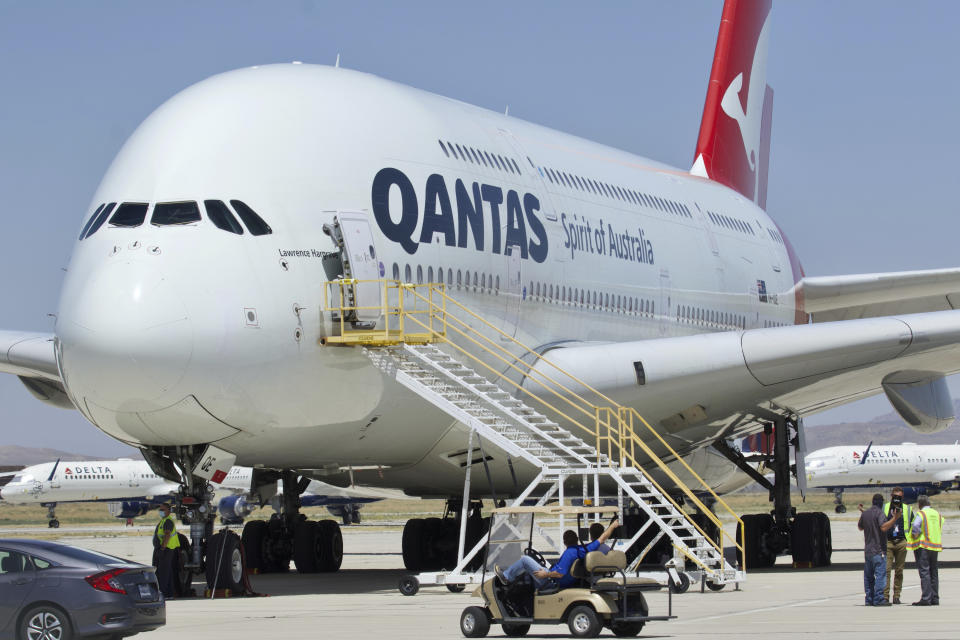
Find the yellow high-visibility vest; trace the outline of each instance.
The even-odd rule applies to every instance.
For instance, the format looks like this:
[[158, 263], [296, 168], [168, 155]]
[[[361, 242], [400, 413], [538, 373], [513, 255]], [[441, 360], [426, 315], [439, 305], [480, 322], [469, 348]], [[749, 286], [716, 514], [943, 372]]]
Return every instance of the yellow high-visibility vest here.
[[918, 542], [920, 548], [938, 552], [942, 550], [942, 527], [943, 517], [933, 508], [928, 506], [922, 509], [919, 514], [922, 520], [921, 525], [921, 530]]
[[179, 537], [177, 533], [174, 519], [172, 515], [165, 516], [167, 517], [162, 518], [157, 527], [156, 532], [157, 537], [161, 546], [163, 545], [163, 539], [165, 534], [164, 527], [165, 523], [168, 519], [174, 526], [173, 530], [166, 544], [166, 548], [171, 549], [178, 549], [180, 546]]
[[[902, 528], [909, 543], [909, 531], [912, 525], [913, 515], [912, 510], [909, 505], [904, 504], [901, 506], [902, 514]], [[883, 509], [885, 517], [889, 517], [891, 508], [891, 502], [886, 502]]]

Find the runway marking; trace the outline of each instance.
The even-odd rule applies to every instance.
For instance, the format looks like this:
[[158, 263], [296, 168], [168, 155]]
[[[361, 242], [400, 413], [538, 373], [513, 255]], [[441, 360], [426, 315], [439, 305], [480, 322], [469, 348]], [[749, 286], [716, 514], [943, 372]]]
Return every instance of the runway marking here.
[[[716, 615], [697, 618], [687, 619], [675, 622], [674, 624], [681, 624], [695, 622], [699, 622], [736, 616], [772, 611], [789, 608], [799, 607], [827, 602], [841, 598], [863, 597], [864, 593], [861, 591], [858, 592], [828, 597], [767, 607], [739, 611]], [[914, 589], [920, 589], [919, 585], [903, 587], [903, 591]]]

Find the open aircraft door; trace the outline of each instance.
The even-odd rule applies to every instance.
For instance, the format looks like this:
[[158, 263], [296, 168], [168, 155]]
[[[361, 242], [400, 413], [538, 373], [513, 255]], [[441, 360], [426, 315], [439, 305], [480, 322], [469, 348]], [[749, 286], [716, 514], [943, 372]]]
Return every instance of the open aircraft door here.
[[345, 288], [348, 299], [344, 301], [345, 305], [358, 307], [353, 321], [371, 325], [376, 323], [381, 314], [383, 287], [376, 281], [384, 276], [384, 269], [377, 256], [373, 235], [368, 216], [364, 213], [340, 211], [334, 218], [334, 226], [330, 233], [340, 249], [344, 279], [372, 282], [362, 282]]

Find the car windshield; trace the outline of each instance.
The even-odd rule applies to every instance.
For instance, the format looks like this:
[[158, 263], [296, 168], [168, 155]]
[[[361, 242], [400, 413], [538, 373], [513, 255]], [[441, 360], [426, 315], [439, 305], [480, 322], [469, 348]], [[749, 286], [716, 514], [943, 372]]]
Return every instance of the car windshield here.
[[524, 555], [524, 551], [529, 545], [533, 515], [529, 513], [495, 513], [492, 518], [490, 529], [489, 547], [486, 557], [486, 573], [493, 573], [495, 565], [505, 568], [511, 565]]

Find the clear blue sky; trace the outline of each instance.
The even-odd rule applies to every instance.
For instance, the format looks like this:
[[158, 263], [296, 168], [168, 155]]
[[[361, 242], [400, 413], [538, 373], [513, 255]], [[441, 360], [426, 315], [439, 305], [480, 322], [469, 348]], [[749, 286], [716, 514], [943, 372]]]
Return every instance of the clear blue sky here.
[[[0, 2], [0, 186], [4, 227], [0, 237], [0, 328], [50, 331], [65, 267], [82, 218], [99, 180], [125, 139], [152, 110], [184, 87], [221, 71], [257, 64], [290, 61], [331, 64], [339, 52], [344, 65], [499, 111], [509, 104], [511, 114], [683, 167], [691, 163], [722, 5], [721, 1], [576, 3], [570, 2], [285, 2]], [[768, 209], [796, 246], [808, 274], [819, 275], [958, 266], [960, 225], [955, 157], [960, 146], [957, 32], [960, 2], [830, 2], [776, 2], [767, 81], [776, 89]], [[0, 444], [44, 445], [82, 452], [121, 453], [125, 450], [73, 413], [41, 406], [12, 376], [0, 376]], [[883, 399], [818, 416], [816, 422], [875, 415], [889, 410]]]

